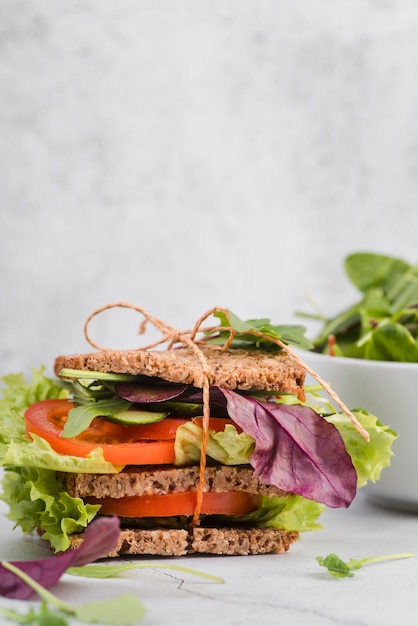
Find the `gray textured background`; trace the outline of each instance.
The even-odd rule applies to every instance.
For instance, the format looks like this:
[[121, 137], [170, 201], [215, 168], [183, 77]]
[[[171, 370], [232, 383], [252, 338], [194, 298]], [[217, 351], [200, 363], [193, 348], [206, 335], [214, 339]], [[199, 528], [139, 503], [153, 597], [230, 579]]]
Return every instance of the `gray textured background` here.
[[[311, 310], [310, 297], [329, 313], [350, 303], [355, 291], [345, 282], [342, 266], [344, 255], [357, 249], [391, 253], [417, 263], [418, 191], [418, 3], [413, 0], [202, 0], [77, 0], [0, 0], [0, 374], [44, 363], [49, 367], [55, 354], [88, 349], [81, 332], [85, 318], [95, 307], [118, 300], [132, 301], [175, 326], [188, 329], [203, 312], [214, 305], [228, 306], [241, 317], [268, 316], [278, 323], [295, 322], [294, 310]], [[122, 317], [104, 315], [92, 329], [98, 342], [117, 347], [134, 347], [144, 343], [136, 334], [139, 319], [127, 313]]]

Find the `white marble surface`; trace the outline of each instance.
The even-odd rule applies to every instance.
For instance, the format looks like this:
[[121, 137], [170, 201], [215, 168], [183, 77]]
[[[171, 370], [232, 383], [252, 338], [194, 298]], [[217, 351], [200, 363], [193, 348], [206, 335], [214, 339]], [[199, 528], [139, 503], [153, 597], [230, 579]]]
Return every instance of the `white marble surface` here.
[[[128, 299], [175, 326], [188, 329], [202, 312], [215, 305], [227, 306], [243, 317], [269, 316], [279, 323], [293, 321], [294, 310], [310, 309], [307, 291], [324, 310], [336, 310], [351, 300], [352, 292], [343, 275], [342, 260], [349, 251], [367, 249], [401, 255], [415, 263], [418, 226], [418, 80], [418, 5], [415, 0], [228, 0], [121, 0], [112, 3], [99, 0], [0, 0], [0, 374], [51, 363], [57, 353], [86, 350], [81, 328], [89, 312], [107, 302]], [[96, 334], [99, 341], [117, 347], [137, 345], [137, 321], [129, 318], [118, 332], [107, 320]]]
[[[144, 626], [199, 624], [206, 626], [246, 626], [257, 623], [267, 626], [282, 624], [289, 626], [386, 626], [415, 624], [418, 616], [418, 567], [416, 558], [368, 565], [357, 571], [353, 578], [335, 579], [316, 563], [315, 556], [336, 552], [344, 559], [397, 553], [412, 552], [418, 556], [418, 519], [416, 515], [386, 510], [372, 506], [361, 492], [349, 510], [328, 511], [323, 517], [324, 530], [307, 534], [284, 555], [240, 557], [192, 557], [176, 559], [176, 563], [225, 578], [225, 584], [218, 584], [164, 570], [134, 570], [113, 581], [76, 580], [66, 574], [55, 590], [63, 598], [72, 602], [82, 602], [132, 591], [136, 592], [146, 607], [146, 617], [140, 623]], [[0, 554], [2, 559], [30, 558], [45, 554], [45, 550], [31, 539], [11, 530], [11, 524], [3, 515], [0, 519]], [[1, 605], [19, 607], [20, 603], [1, 599]], [[171, 561], [157, 560], [162, 563]]]

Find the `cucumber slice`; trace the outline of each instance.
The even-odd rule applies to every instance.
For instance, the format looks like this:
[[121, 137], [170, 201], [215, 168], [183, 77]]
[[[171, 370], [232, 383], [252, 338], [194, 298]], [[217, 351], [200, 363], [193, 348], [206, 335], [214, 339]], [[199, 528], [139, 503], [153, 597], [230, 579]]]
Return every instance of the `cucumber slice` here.
[[80, 379], [99, 380], [103, 380], [111, 382], [129, 382], [135, 379], [137, 377], [132, 374], [115, 373], [105, 372], [100, 372], [67, 368], [60, 369], [59, 377]]
[[106, 415], [106, 420], [112, 422], [128, 426], [141, 425], [162, 421], [170, 414], [167, 412], [155, 412], [132, 409], [130, 410], [122, 411], [112, 415]]
[[203, 404], [192, 403], [172, 401], [165, 401], [163, 404], [165, 408], [169, 411], [172, 416], [176, 416], [193, 417], [203, 415]]

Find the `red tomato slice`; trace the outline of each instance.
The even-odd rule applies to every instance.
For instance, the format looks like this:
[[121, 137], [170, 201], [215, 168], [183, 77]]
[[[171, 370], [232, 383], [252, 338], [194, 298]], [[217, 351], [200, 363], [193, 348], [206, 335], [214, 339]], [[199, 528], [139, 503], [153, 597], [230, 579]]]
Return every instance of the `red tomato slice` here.
[[[184, 493], [149, 496], [136, 496], [117, 499], [113, 498], [96, 499], [91, 497], [82, 499], [89, 503], [101, 505], [100, 514], [109, 515], [116, 515], [124, 517], [160, 517], [184, 515], [189, 516], [193, 515], [196, 504], [196, 492], [184, 492]], [[260, 507], [260, 496], [237, 491], [236, 493], [231, 491], [222, 493], [206, 492], [203, 495], [201, 514], [244, 515]]]
[[[99, 417], [95, 418], [88, 429], [76, 437], [68, 439], [61, 436], [70, 409], [77, 405], [65, 399], [52, 399], [39, 402], [29, 407], [25, 413], [25, 422], [27, 434], [33, 433], [47, 440], [54, 450], [62, 454], [84, 457], [94, 449], [98, 447], [102, 448], [104, 457], [107, 461], [119, 465], [170, 464], [174, 463], [174, 441], [177, 428], [190, 420], [188, 419], [168, 417], [161, 421], [145, 425], [129, 426], [113, 423]], [[210, 427], [218, 431], [224, 429], [227, 422], [233, 424], [232, 420], [220, 418], [210, 418]]]
[[[175, 426], [171, 423], [171, 418], [166, 418], [162, 423], [170, 420], [167, 426], [167, 432], [163, 433], [159, 423], [151, 424], [144, 426], [126, 426], [112, 423], [100, 418], [95, 418], [89, 428], [75, 438], [67, 439], [61, 437], [63, 427], [67, 418], [69, 410], [76, 405], [68, 400], [53, 399], [39, 402], [29, 407], [25, 413], [26, 432], [36, 434], [48, 441], [54, 450], [62, 454], [84, 457], [95, 448], [100, 447], [103, 451], [104, 458], [111, 463], [123, 465], [146, 464], [172, 464], [174, 460], [174, 438], [177, 427], [188, 420], [175, 419]], [[146, 428], [148, 435], [152, 426], [159, 426], [154, 436], [157, 440], [143, 442], [140, 429]]]
[[[225, 430], [225, 425], [229, 424], [233, 425], [240, 434], [243, 430], [229, 418], [217, 417], [210, 417], [209, 424], [210, 429], [217, 431], [215, 432], [220, 432]], [[203, 425], [203, 417], [195, 417], [191, 420], [196, 423], [202, 427]]]

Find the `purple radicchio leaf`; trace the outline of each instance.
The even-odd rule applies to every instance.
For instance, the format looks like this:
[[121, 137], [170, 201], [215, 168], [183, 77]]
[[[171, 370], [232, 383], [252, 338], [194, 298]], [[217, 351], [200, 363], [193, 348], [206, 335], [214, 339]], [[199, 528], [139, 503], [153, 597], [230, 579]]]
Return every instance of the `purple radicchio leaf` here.
[[289, 405], [272, 402], [261, 402], [229, 390], [221, 389], [227, 400], [228, 414], [245, 432], [255, 440], [255, 448], [250, 460], [256, 476], [265, 484], [275, 486], [285, 491], [290, 491], [333, 508], [349, 506], [356, 494], [357, 478], [356, 472], [338, 429], [320, 416], [310, 407], [299, 405]]
[[[190, 386], [185, 394], [180, 398], [182, 402], [198, 403], [203, 404], [203, 390], [199, 388], [192, 387]], [[210, 402], [211, 406], [215, 406], [219, 407], [226, 408], [226, 399], [222, 392], [222, 389], [216, 386], [210, 386]]]
[[166, 384], [153, 385], [142, 383], [119, 383], [115, 385], [115, 391], [120, 397], [133, 403], [143, 404], [161, 402], [175, 398], [179, 396], [187, 389], [188, 385]]
[[[31, 561], [15, 561], [11, 563], [47, 589], [55, 585], [67, 569], [71, 566], [82, 566], [107, 556], [116, 546], [120, 532], [119, 518], [115, 517], [98, 517], [86, 528], [83, 543], [77, 548], [58, 555]], [[33, 589], [17, 576], [0, 564], [0, 595], [11, 598], [26, 600], [34, 593]]]

